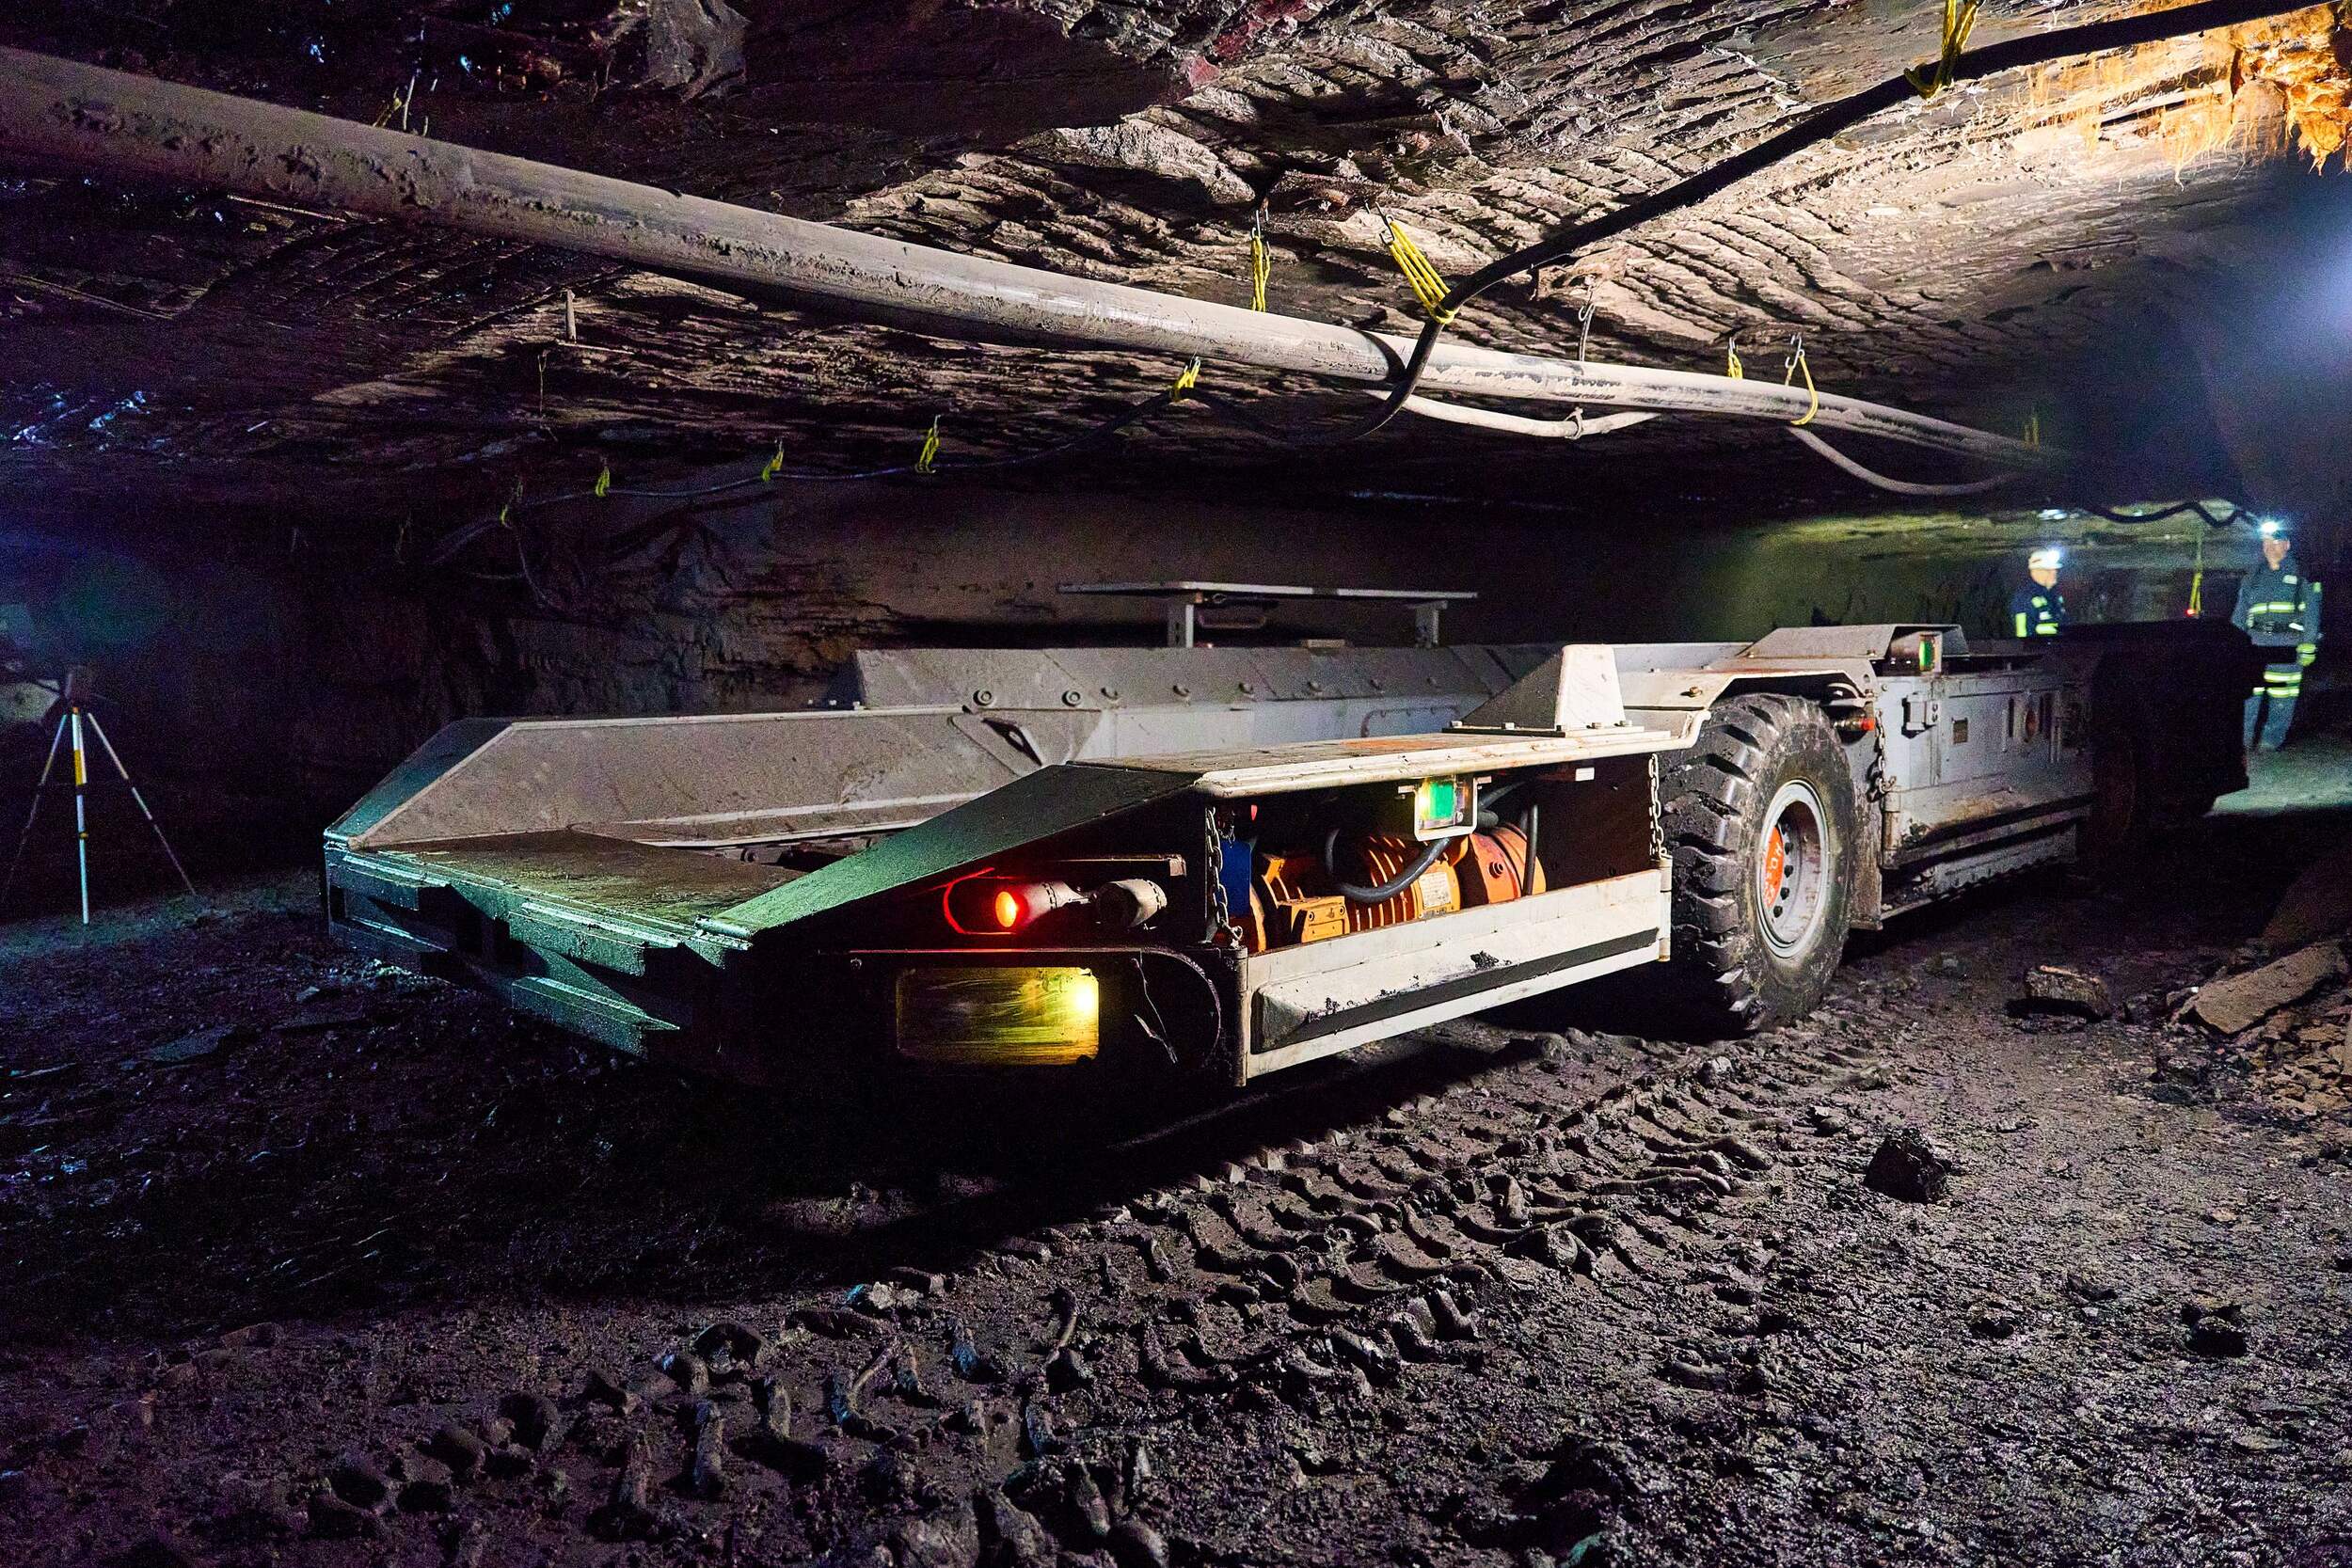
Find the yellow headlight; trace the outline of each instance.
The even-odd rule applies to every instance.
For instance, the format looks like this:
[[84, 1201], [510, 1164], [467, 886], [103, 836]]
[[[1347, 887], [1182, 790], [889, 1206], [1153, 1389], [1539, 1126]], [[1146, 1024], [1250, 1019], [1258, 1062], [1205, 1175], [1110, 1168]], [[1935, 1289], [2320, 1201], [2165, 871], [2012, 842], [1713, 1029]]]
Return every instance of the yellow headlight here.
[[972, 966], [908, 969], [899, 974], [896, 997], [897, 1049], [902, 1055], [933, 1063], [996, 1066], [1063, 1066], [1092, 1058], [1099, 1053], [1100, 982], [1091, 970], [1074, 966]]

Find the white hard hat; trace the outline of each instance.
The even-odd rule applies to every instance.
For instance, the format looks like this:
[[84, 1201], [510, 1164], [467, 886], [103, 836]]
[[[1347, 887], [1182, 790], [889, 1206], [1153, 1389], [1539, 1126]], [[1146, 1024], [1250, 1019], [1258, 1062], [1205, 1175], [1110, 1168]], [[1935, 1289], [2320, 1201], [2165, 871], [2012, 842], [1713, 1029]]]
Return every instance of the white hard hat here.
[[2266, 517], [2260, 520], [2258, 527], [2262, 538], [2289, 538], [2292, 533], [2291, 525], [2283, 519], [2273, 517]]
[[2058, 546], [2045, 546], [2032, 551], [2028, 558], [2029, 570], [2058, 570], [2062, 562], [2062, 552]]

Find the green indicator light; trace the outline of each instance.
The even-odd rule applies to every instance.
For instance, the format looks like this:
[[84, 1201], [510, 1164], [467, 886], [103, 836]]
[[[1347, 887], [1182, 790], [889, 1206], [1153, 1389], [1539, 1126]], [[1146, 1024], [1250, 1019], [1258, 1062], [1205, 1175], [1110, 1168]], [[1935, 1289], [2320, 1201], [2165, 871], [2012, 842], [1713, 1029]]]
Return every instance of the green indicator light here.
[[1423, 826], [1441, 826], [1454, 822], [1457, 808], [1457, 785], [1453, 780], [1438, 780], [1425, 783], [1422, 789]]

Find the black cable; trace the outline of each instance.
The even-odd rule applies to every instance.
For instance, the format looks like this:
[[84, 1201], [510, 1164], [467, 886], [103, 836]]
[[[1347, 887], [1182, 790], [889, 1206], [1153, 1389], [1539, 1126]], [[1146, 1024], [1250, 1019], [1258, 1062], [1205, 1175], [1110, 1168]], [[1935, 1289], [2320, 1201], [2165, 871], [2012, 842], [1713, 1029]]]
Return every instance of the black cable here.
[[1151, 1021], [1137, 1018], [1146, 1035], [1161, 1047], [1171, 1066], [1181, 1066], [1180, 1059], [1170, 1037], [1166, 1020], [1151, 992], [1145, 965], [1140, 954], [1130, 954], [1130, 958], [1137, 977], [1138, 994], [1151, 1014]]
[[[1407, 363], [1379, 408], [1369, 418], [1327, 439], [1348, 440], [1375, 433], [1389, 422], [1415, 392], [1438, 338], [1454, 314], [1491, 288], [1520, 274], [1567, 260], [1581, 250], [1708, 198], [1918, 94], [1907, 73], [1902, 73], [1829, 105], [1766, 141], [1624, 207], [1561, 230], [1503, 256], [1452, 287], [1422, 326]], [[2307, 8], [2255, 0], [2204, 0], [2199, 3], [2023, 38], [1960, 55], [1952, 63], [1947, 80], [1952, 85], [2074, 55], [2109, 51], [2241, 24]]]
[[1446, 840], [1432, 841], [1418, 858], [1389, 881], [1369, 888], [1349, 883], [1340, 878], [1334, 866], [1335, 847], [1342, 829], [1336, 826], [1329, 831], [1324, 845], [1322, 860], [1325, 871], [1330, 875], [1339, 893], [1352, 902], [1362, 904], [1377, 904], [1400, 895], [1412, 885], [1434, 863], [1446, 847]]
[[2126, 513], [2087, 503], [2078, 509], [2110, 521], [2125, 524], [2141, 524], [2157, 522], [2189, 512], [2195, 512], [2211, 528], [2218, 530], [2229, 526], [2247, 515], [2249, 509], [2235, 502], [2227, 502], [2231, 512], [2225, 516], [2217, 516], [2201, 500], [2186, 500], [2156, 511], [2145, 513]]

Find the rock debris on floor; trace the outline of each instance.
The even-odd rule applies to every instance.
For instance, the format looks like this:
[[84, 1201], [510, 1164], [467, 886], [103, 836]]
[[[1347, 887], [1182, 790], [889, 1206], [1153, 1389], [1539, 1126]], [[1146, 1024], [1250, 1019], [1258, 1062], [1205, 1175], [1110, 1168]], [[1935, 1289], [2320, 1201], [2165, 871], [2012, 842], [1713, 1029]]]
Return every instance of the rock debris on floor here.
[[[604, 1057], [455, 990], [357, 960], [326, 943], [295, 887], [249, 894], [197, 925], [159, 909], [81, 951], [13, 942], [0, 1010], [0, 1527], [18, 1563], [2328, 1563], [2352, 1560], [2352, 1233], [2343, 964], [2257, 938], [2317, 829], [2222, 816], [2159, 848], [2130, 886], [2024, 883], [1858, 943], [1826, 1006], [1807, 1022], [1748, 1041], [1685, 1046], [1598, 1033], [1542, 1008], [1453, 1028], [1154, 1132], [992, 1102], [817, 1105], [715, 1090]], [[2261, 993], [2226, 1018], [2210, 1023], [2229, 986]]]

